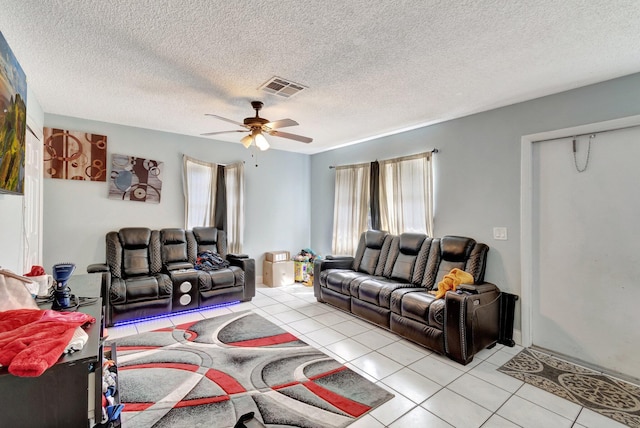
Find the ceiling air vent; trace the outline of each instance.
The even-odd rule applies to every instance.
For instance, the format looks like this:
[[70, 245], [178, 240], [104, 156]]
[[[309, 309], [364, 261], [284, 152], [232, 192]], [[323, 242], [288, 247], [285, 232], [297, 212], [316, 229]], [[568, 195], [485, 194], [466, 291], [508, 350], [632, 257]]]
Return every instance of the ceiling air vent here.
[[259, 88], [269, 93], [287, 98], [293, 96], [307, 87], [287, 80], [276, 76], [274, 76]]

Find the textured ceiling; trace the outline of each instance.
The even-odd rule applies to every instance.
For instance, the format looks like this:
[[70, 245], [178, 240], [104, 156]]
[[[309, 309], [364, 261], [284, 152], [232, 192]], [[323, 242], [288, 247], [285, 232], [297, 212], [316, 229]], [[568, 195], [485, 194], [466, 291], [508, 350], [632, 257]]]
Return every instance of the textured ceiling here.
[[[0, 0], [0, 28], [27, 75], [28, 82], [45, 112], [196, 136], [207, 132], [239, 129], [232, 124], [204, 115], [208, 112], [239, 121], [253, 114], [249, 101], [256, 99], [265, 102], [261, 115], [271, 120], [293, 118], [301, 125], [282, 130], [315, 138], [311, 145], [269, 136], [272, 148], [312, 154], [385, 134], [478, 112], [640, 71], [640, 2], [636, 0], [554, 0], [412, 1], [328, 0], [324, 1], [208, 0]], [[274, 74], [309, 87], [288, 100], [257, 89]], [[233, 133], [210, 138], [237, 142], [243, 134]]]

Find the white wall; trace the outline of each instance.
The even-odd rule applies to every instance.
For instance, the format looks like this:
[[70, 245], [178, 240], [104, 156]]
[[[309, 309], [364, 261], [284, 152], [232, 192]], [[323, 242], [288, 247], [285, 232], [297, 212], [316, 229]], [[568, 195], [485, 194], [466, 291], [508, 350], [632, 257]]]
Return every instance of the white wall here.
[[[577, 165], [583, 168], [589, 151], [587, 170], [579, 174], [574, 165], [571, 138], [535, 143], [532, 148], [533, 245], [532, 336], [534, 345], [579, 359], [583, 362], [640, 380], [640, 368], [636, 351], [640, 340], [640, 330], [629, 327], [629, 321], [634, 319], [640, 297], [640, 289], [637, 285], [640, 269], [637, 252], [640, 230], [635, 224], [640, 216], [640, 201], [637, 197], [640, 178], [637, 161], [640, 156], [640, 127], [596, 134], [590, 149], [587, 135], [578, 139]], [[621, 336], [610, 332], [625, 332]]]
[[[490, 245], [486, 280], [497, 284], [502, 290], [521, 295], [520, 244], [520, 146], [521, 136], [539, 132], [640, 114], [640, 73], [617, 79], [469, 116], [339, 149], [314, 155], [311, 161], [311, 181], [312, 185], [311, 218], [313, 226], [311, 232], [312, 247], [323, 254], [328, 254], [331, 248], [334, 184], [334, 172], [328, 166], [372, 161], [376, 159], [386, 159], [436, 148], [440, 151], [435, 156], [435, 205], [434, 234], [437, 238], [447, 234], [465, 235]], [[492, 237], [493, 226], [504, 226], [508, 228], [508, 241], [495, 241]], [[516, 329], [520, 326], [519, 304], [516, 315]], [[593, 207], [604, 211], [607, 207]]]
[[[26, 273], [23, 267], [23, 250], [24, 236], [23, 213], [24, 196], [20, 195], [0, 194], [0, 266], [20, 274]], [[40, 105], [35, 95], [28, 85], [27, 92], [27, 112], [28, 122], [42, 127], [44, 119], [44, 114]]]
[[309, 193], [309, 156], [276, 150], [258, 153], [258, 168], [250, 151], [238, 144], [62, 116], [45, 114], [45, 126], [106, 135], [108, 144], [108, 163], [113, 153], [142, 157], [164, 162], [161, 200], [159, 204], [143, 203], [108, 199], [108, 182], [89, 182], [54, 179], [44, 179], [44, 265], [47, 270], [56, 262], [68, 261], [76, 263], [79, 271], [85, 271], [87, 264], [105, 262], [105, 233], [124, 227], [140, 226], [152, 228], [184, 227], [184, 203], [182, 187], [182, 153], [208, 162], [227, 163], [245, 160], [245, 218], [246, 224], [244, 252], [256, 259], [257, 274], [261, 276], [263, 252], [280, 249], [288, 250], [294, 253], [309, 245], [310, 204]]
[[20, 195], [4, 194], [0, 193], [0, 266], [15, 272], [22, 274], [23, 256], [23, 228], [22, 224], [23, 218], [22, 209], [24, 197]]

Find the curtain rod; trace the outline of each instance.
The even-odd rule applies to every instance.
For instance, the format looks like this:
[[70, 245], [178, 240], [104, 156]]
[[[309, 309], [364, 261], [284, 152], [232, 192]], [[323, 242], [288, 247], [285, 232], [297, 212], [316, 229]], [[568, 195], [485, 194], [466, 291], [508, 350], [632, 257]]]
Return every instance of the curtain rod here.
[[[434, 154], [439, 152], [440, 151], [436, 148], [433, 149], [429, 151], [423, 152], [424, 153], [432, 153]], [[335, 165], [331, 165], [330, 164], [329, 169], [335, 169], [336, 167]]]
[[[185, 156], [194, 161], [198, 162], [202, 162], [210, 164], [211, 163], [216, 163], [216, 165], [225, 166], [232, 165], [230, 164], [225, 164], [213, 162], [209, 162], [203, 161], [199, 159], [195, 158], [184, 153], [182, 153], [183, 157]], [[246, 161], [244, 160], [241, 161], [244, 164], [246, 164]], [[234, 163], [238, 163], [236, 162], [231, 163], [233, 164]]]
[[572, 134], [561, 137], [549, 138], [550, 139], [536, 140], [532, 142], [534, 143], [552, 141], [564, 139], [569, 138], [578, 138], [576, 137], [595, 135], [602, 133], [611, 132], [615, 131], [640, 127], [640, 125], [630, 125], [626, 126], [598, 131], [591, 132], [579, 134]]

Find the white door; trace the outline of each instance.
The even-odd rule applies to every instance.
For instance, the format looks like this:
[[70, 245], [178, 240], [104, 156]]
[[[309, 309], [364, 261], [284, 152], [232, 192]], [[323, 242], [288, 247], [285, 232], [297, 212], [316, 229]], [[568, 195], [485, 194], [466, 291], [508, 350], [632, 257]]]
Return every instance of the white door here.
[[[640, 127], [622, 130], [598, 133], [592, 142], [587, 169], [579, 174], [574, 163], [571, 138], [533, 144], [533, 249], [532, 307], [531, 330], [533, 345], [575, 358], [610, 371], [640, 379], [640, 366], [638, 362], [640, 285]], [[586, 163], [589, 136], [578, 138], [577, 151], [578, 169]]]
[[[30, 128], [36, 135], [36, 137], [27, 129], [26, 138], [25, 179], [24, 184], [25, 188], [24, 197], [24, 227], [25, 231], [24, 235], [23, 254], [23, 272], [29, 272], [34, 265], [42, 265], [43, 261], [42, 254], [42, 203], [43, 173], [43, 142], [42, 127], [32, 122], [28, 118], [27, 122]], [[45, 270], [50, 270], [45, 266]]]

